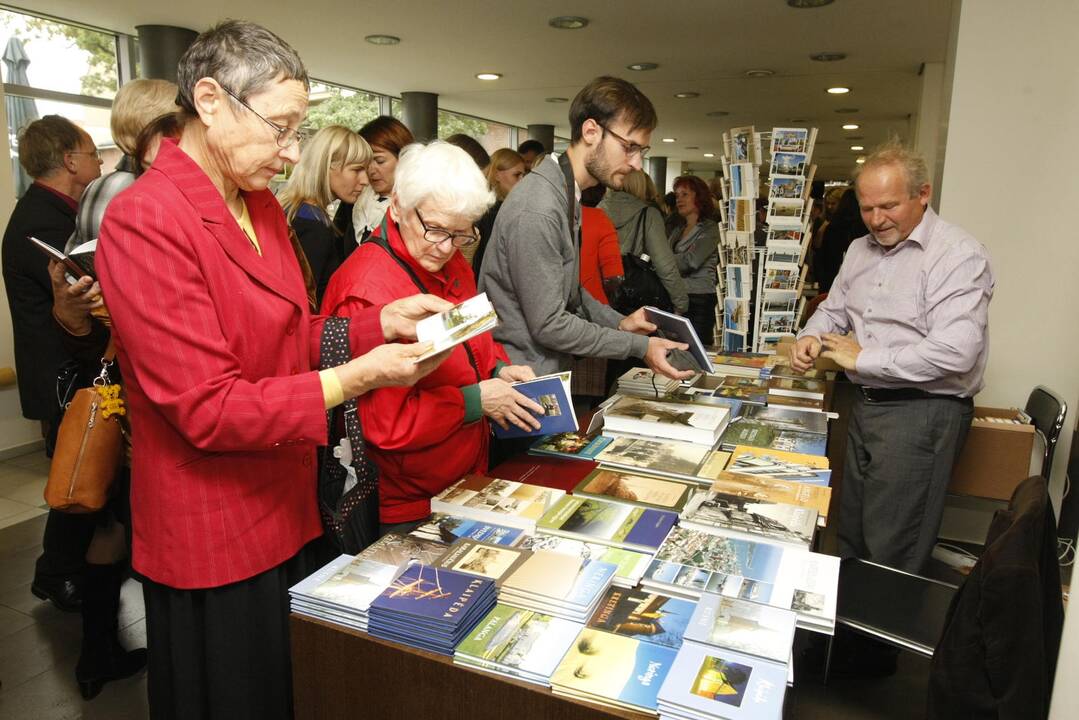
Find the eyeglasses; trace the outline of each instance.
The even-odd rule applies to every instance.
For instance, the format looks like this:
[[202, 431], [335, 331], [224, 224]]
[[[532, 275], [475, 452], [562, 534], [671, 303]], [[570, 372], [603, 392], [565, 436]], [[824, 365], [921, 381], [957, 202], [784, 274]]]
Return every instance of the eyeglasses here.
[[221, 88], [231, 97], [252, 113], [257, 117], [262, 120], [276, 132], [276, 143], [281, 148], [288, 148], [298, 142], [304, 142], [307, 138], [307, 133], [301, 130], [279, 125], [268, 119], [256, 111], [246, 102], [233, 92], [226, 87], [218, 83]]
[[631, 158], [637, 154], [643, 161], [651, 149], [648, 145], [642, 146], [636, 143], [632, 142], [611, 130], [605, 125], [598, 123], [604, 132], [609, 134], [615, 138], [621, 145], [627, 156]]
[[424, 230], [424, 240], [432, 244], [439, 244], [450, 238], [453, 247], [461, 248], [472, 244], [478, 240], [478, 232], [474, 226], [471, 233], [452, 233], [446, 230], [439, 228], [429, 228], [417, 208], [415, 213], [421, 224]]

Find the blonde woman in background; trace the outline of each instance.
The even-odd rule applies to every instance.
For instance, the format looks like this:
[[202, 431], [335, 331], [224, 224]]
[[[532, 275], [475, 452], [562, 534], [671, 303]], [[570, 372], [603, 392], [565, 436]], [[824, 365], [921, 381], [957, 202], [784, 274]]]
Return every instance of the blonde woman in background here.
[[[352, 224], [353, 206], [369, 183], [367, 169], [373, 153], [366, 140], [346, 127], [334, 125], [322, 128], [305, 144], [298, 163], [278, 197], [310, 267], [314, 288], [314, 308], [319, 306], [331, 275], [357, 247]], [[330, 206], [336, 201], [340, 202], [332, 216]]]
[[526, 173], [526, 163], [520, 154], [510, 148], [502, 148], [493, 153], [484, 172], [485, 177], [490, 188], [496, 194], [496, 202], [480, 219], [477, 224], [481, 240], [472, 247], [461, 248], [462, 252], [471, 263], [475, 275], [478, 276], [487, 242], [491, 234], [495, 219], [504, 199]]

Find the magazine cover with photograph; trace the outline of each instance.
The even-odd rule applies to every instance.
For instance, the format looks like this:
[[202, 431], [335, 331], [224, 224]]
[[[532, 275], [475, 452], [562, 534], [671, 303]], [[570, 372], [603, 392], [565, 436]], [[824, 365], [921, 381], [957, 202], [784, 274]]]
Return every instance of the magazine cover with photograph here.
[[632, 589], [612, 588], [603, 597], [592, 616], [587, 623], [588, 627], [676, 649], [682, 645], [683, 637], [695, 608], [695, 603], [679, 598]]
[[725, 718], [732, 720], [762, 720], [778, 718], [782, 715], [786, 689], [787, 671], [785, 667], [730, 650], [705, 647], [690, 644], [679, 654], [660, 691], [657, 706], [664, 717]]
[[695, 477], [695, 473], [708, 456], [710, 449], [700, 444], [670, 440], [665, 441], [642, 438], [618, 437], [594, 458], [602, 464], [646, 470], [660, 474]]

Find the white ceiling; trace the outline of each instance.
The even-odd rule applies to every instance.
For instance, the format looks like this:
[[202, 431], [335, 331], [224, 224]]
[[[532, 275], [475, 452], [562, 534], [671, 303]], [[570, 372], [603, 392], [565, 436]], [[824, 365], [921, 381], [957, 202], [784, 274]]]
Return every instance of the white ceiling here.
[[[653, 137], [654, 152], [701, 169], [716, 168], [702, 153], [722, 154], [721, 133], [728, 128], [751, 123], [761, 129], [801, 123], [821, 128], [816, 154], [819, 178], [844, 177], [854, 162], [849, 144], [875, 145], [894, 133], [909, 140], [910, 118], [918, 112], [921, 63], [944, 62], [954, 0], [839, 0], [820, 9], [791, 9], [784, 0], [554, 0], [462, 0], [458, 2], [340, 2], [316, 0], [269, 3], [265, 0], [189, 0], [181, 4], [140, 0], [24, 0], [25, 9], [132, 34], [138, 24], [169, 24], [200, 30], [226, 17], [241, 17], [264, 24], [297, 48], [313, 77], [382, 93], [438, 92], [440, 107], [521, 126], [533, 123], [554, 123], [557, 134], [568, 135], [567, 105], [545, 103], [547, 96], [571, 97], [596, 74], [616, 74], [636, 82], [655, 104], [661, 121]], [[566, 31], [551, 29], [546, 20], [557, 15], [581, 15], [592, 21], [584, 30]], [[401, 36], [401, 45], [380, 48], [362, 41], [372, 32]], [[847, 60], [831, 63], [812, 62], [808, 55], [825, 51], [847, 53]], [[655, 61], [661, 68], [647, 72], [629, 72], [626, 64]], [[765, 79], [745, 78], [746, 69], [769, 68], [777, 74]], [[473, 77], [483, 71], [503, 73], [503, 79], [487, 83]], [[852, 93], [835, 97], [824, 92], [831, 85], [850, 86]], [[699, 92], [701, 97], [683, 101], [672, 96], [679, 91]], [[850, 133], [839, 129], [844, 122], [858, 122], [862, 129]], [[706, 112], [728, 110], [729, 116], [711, 119]], [[836, 114], [839, 108], [859, 108], [855, 115]], [[659, 143], [661, 137], [676, 137], [676, 144]]]

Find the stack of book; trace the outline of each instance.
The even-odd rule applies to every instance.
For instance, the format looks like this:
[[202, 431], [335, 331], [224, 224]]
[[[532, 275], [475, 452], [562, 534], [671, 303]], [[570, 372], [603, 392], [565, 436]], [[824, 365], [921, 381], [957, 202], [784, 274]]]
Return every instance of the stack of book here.
[[789, 425], [782, 425], [756, 419], [747, 415], [732, 422], [723, 433], [720, 444], [724, 450], [733, 451], [738, 447], [749, 447], [823, 457], [826, 453], [827, 443], [827, 435], [790, 429]]
[[681, 385], [679, 381], [656, 373], [649, 368], [632, 368], [620, 377], [617, 382], [617, 392], [623, 394], [647, 397], [654, 397], [663, 396], [677, 389]]
[[776, 367], [779, 372], [773, 373], [768, 382], [768, 404], [807, 412], [824, 413], [825, 380], [778, 373], [790, 371], [780, 366]]
[[711, 718], [721, 718], [733, 720], [781, 720], [786, 686], [786, 674], [782, 668], [733, 651], [687, 643], [680, 651], [658, 694], [657, 707], [661, 719], [684, 720], [705, 720]]
[[592, 613], [611, 584], [617, 568], [616, 564], [593, 560], [583, 561], [578, 557], [567, 554], [537, 549], [514, 573], [504, 580], [499, 592], [499, 602], [548, 614], [575, 622], [584, 622]]
[[716, 391], [717, 395], [728, 398], [740, 400], [744, 406], [765, 405], [768, 398], [767, 392], [768, 388], [767, 381], [757, 378], [751, 378], [743, 376], [727, 376]]
[[729, 419], [729, 411], [726, 407], [701, 405], [696, 403], [662, 401], [633, 397], [623, 397], [604, 410], [604, 434], [627, 434], [652, 438], [663, 438], [690, 442], [712, 447], [721, 435]]
[[684, 441], [631, 437], [619, 437], [610, 442], [594, 459], [604, 466], [634, 471], [642, 471], [652, 474], [708, 484], [724, 469], [729, 459], [729, 453], [715, 453], [708, 446]]
[[753, 500], [773, 502], [807, 508], [817, 514], [819, 527], [826, 525], [831, 496], [831, 487], [793, 481], [764, 474], [745, 474], [729, 472], [723, 472], [713, 481], [710, 491], [737, 496]]
[[444, 655], [453, 655], [454, 649], [483, 617], [493, 608], [496, 602], [495, 584], [492, 580], [468, 574], [417, 563], [411, 565], [385, 590], [370, 603], [368, 632], [373, 636]]
[[600, 467], [590, 473], [572, 491], [574, 497], [588, 497], [640, 507], [667, 511], [681, 514], [699, 486], [689, 481], [633, 473]]
[[432, 512], [515, 527], [534, 532], [536, 522], [565, 492], [560, 490], [472, 474], [466, 476], [430, 499]]
[[684, 635], [685, 642], [745, 654], [777, 666], [783, 670], [789, 678], [793, 673], [791, 655], [797, 620], [796, 614], [792, 611], [762, 605], [705, 592], [697, 603]]
[[770, 356], [762, 353], [740, 352], [722, 352], [711, 356], [716, 375], [749, 377], [754, 379], [767, 377], [769, 372], [767, 363]]
[[685, 633], [696, 608], [696, 602], [638, 589], [613, 588], [608, 591], [587, 623], [587, 627], [618, 635], [675, 649], [681, 647]]
[[677, 513], [638, 507], [591, 497], [565, 496], [554, 505], [537, 523], [537, 530], [546, 534], [556, 535], [586, 542], [592, 542], [652, 554], [661, 544], [677, 521]]
[[814, 484], [826, 487], [830, 484], [831, 473], [827, 456], [756, 447], [738, 445], [734, 447], [727, 467], [728, 471], [737, 474], [762, 475], [797, 482]]
[[614, 564], [616, 569], [612, 582], [613, 586], [628, 588], [635, 587], [640, 581], [653, 558], [651, 554], [628, 550], [595, 543], [589, 543], [558, 536], [540, 533], [536, 535], [525, 537], [518, 547], [534, 551], [545, 550], [564, 554], [579, 558], [582, 563], [593, 560]]
[[538, 612], [499, 603], [476, 626], [473, 630], [457, 647], [454, 654], [454, 663], [473, 669], [481, 670], [549, 687], [551, 676], [582, 629], [582, 624]]
[[788, 544], [809, 550], [817, 525], [817, 511], [811, 508], [759, 500], [712, 490], [695, 498], [691, 507], [684, 514], [679, 526], [705, 532], [733, 537], [759, 538], [768, 541]]
[[511, 546], [517, 544], [526, 534], [522, 528], [460, 517], [436, 512], [414, 529], [411, 534], [416, 537], [451, 544], [462, 538], [467, 538], [500, 545]]
[[504, 579], [511, 574], [531, 556], [531, 550], [518, 547], [510, 547], [468, 539], [460, 539], [447, 549], [443, 555], [433, 562], [431, 566], [475, 575], [493, 580], [498, 588]]
[[770, 401], [768, 406], [764, 407], [755, 406], [747, 407], [741, 416], [746, 419], [766, 423], [778, 428], [819, 435], [826, 439], [828, 427], [828, 415], [820, 412], [803, 412], [797, 409], [778, 406]]
[[612, 438], [602, 435], [597, 430], [590, 433], [578, 431], [555, 434], [540, 439], [530, 447], [529, 453], [536, 455], [546, 455], [576, 460], [594, 461], [596, 457], [605, 447], [611, 443]]

